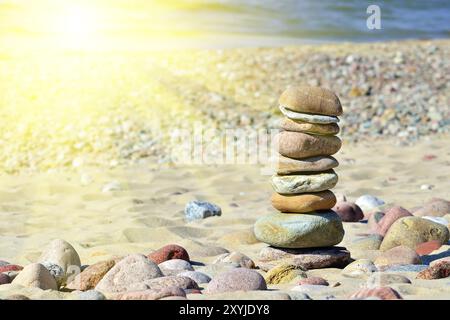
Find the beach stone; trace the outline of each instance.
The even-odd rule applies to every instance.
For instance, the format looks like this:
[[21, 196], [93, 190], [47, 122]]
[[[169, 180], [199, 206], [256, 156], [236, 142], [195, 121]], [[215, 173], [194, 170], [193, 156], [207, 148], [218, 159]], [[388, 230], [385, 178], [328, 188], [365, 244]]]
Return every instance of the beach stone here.
[[342, 268], [351, 262], [350, 252], [342, 247], [316, 248], [294, 249], [285, 249], [270, 247], [265, 247], [260, 251], [259, 256], [262, 261], [271, 261], [275, 263], [278, 261], [282, 260], [302, 266], [303, 269], [307, 270], [325, 268]]
[[282, 114], [288, 118], [294, 120], [310, 123], [315, 124], [329, 124], [338, 123], [339, 119], [335, 116], [329, 116], [321, 115], [296, 112], [284, 107], [285, 106], [279, 106], [279, 108]]
[[380, 287], [388, 286], [392, 284], [410, 284], [411, 282], [408, 278], [402, 275], [398, 274], [394, 274], [382, 272], [374, 272], [367, 280], [367, 287], [371, 288], [372, 287]]
[[311, 134], [326, 135], [335, 135], [339, 133], [339, 127], [336, 123], [322, 124], [309, 123], [298, 120], [294, 120], [287, 118], [283, 118], [281, 125], [282, 130], [298, 132], [302, 132]]
[[220, 238], [217, 242], [230, 245], [249, 245], [254, 244], [259, 242], [260, 241], [256, 238], [254, 234], [253, 229], [248, 229], [250, 230], [241, 230], [228, 233]]
[[381, 221], [385, 214], [384, 213], [384, 212], [379, 211], [375, 211], [368, 217], [368, 221], [367, 224], [370, 231], [374, 233], [377, 233], [378, 227], [378, 223]]
[[382, 235], [375, 234], [374, 235], [370, 235], [363, 238], [356, 239], [352, 241], [351, 246], [352, 249], [363, 250], [378, 250], [380, 246], [383, 239]]
[[55, 279], [47, 269], [41, 264], [37, 263], [33, 263], [26, 266], [15, 278], [11, 283], [15, 285], [20, 285], [26, 287], [36, 287], [45, 290], [51, 289], [52, 290], [59, 290]]
[[387, 232], [394, 222], [403, 217], [412, 216], [412, 214], [407, 210], [401, 207], [397, 206], [395, 206], [386, 211], [383, 218], [380, 220], [376, 228], [376, 232], [384, 237]]
[[370, 195], [363, 195], [358, 198], [355, 202], [355, 204], [359, 206], [363, 212], [366, 212], [372, 210], [385, 204], [386, 203], [382, 200], [374, 196]]
[[180, 273], [177, 275], [190, 278], [196, 282], [198, 284], [210, 283], [211, 279], [207, 274], [197, 271], [185, 271]]
[[290, 283], [295, 280], [299, 278], [306, 278], [307, 276], [302, 267], [298, 265], [287, 263], [281, 263], [268, 271], [264, 277], [267, 284], [283, 284]]
[[234, 291], [266, 290], [267, 286], [265, 281], [263, 277], [257, 272], [246, 268], [236, 268], [220, 274], [215, 277], [209, 282], [207, 287], [205, 293], [209, 294], [213, 294]]
[[338, 97], [332, 91], [325, 88], [310, 86], [298, 85], [300, 86], [292, 86], [286, 89], [281, 95], [279, 99], [279, 104], [295, 111], [308, 113], [338, 116], [342, 114], [343, 110]]
[[365, 288], [358, 291], [354, 293], [350, 296], [350, 299], [363, 299], [371, 297], [375, 297], [380, 299], [383, 300], [401, 300], [403, 299], [399, 293], [393, 289], [389, 287], [378, 287], [374, 288]]
[[43, 252], [37, 262], [50, 263], [60, 266], [63, 270], [67, 278], [69, 273], [75, 272], [79, 272], [81, 267], [81, 262], [78, 254], [71, 244], [61, 239], [55, 239], [49, 243], [49, 244]]
[[298, 285], [312, 285], [325, 286], [329, 286], [329, 282], [324, 279], [320, 277], [308, 277], [299, 280]]
[[138, 291], [138, 289], [147, 289], [147, 287], [143, 286], [144, 281], [164, 276], [156, 264], [143, 255], [139, 254], [133, 254], [124, 258], [113, 266], [104, 276], [99, 282], [95, 288], [95, 290], [105, 293], [114, 293], [128, 291]]
[[193, 271], [194, 269], [190, 263], [184, 260], [180, 259], [171, 259], [158, 264], [158, 266], [164, 275], [167, 276], [175, 275], [181, 272], [186, 271]]
[[154, 263], [159, 264], [165, 261], [173, 259], [181, 259], [189, 262], [190, 258], [188, 252], [182, 247], [178, 245], [174, 244], [170, 244], [163, 247], [147, 255], [148, 259], [149, 259], [154, 262]]
[[204, 219], [208, 217], [215, 216], [221, 216], [222, 212], [220, 207], [214, 204], [208, 202], [200, 201], [192, 201], [186, 204], [185, 211], [184, 210], [186, 219], [190, 221], [200, 219]]
[[318, 172], [325, 171], [338, 167], [339, 163], [334, 157], [330, 156], [319, 156], [301, 159], [295, 159], [289, 158], [278, 154], [274, 162], [276, 167], [277, 174], [282, 175], [303, 172]]
[[187, 297], [183, 289], [176, 287], [165, 287], [167, 288], [144, 290], [146, 291], [129, 292], [116, 294], [111, 298], [114, 300], [157, 300], [168, 297]]
[[225, 263], [221, 263], [209, 264], [204, 267], [198, 269], [197, 271], [199, 271], [207, 275], [212, 278], [213, 278], [222, 273], [233, 269], [240, 268], [240, 265], [236, 263], [232, 263], [229, 262]]
[[394, 265], [385, 269], [384, 272], [419, 272], [427, 268], [429, 266], [427, 265]]
[[358, 278], [366, 276], [371, 274], [379, 270], [377, 268], [371, 260], [365, 259], [359, 259], [349, 264], [341, 271], [342, 275], [346, 276], [347, 277]]
[[303, 193], [324, 191], [332, 188], [336, 185], [338, 181], [338, 177], [334, 170], [330, 170], [325, 172], [317, 173], [311, 173], [284, 175], [273, 175], [271, 181], [273, 189], [278, 193], [283, 194], [294, 194]]
[[437, 198], [433, 198], [421, 208], [415, 211], [414, 211], [413, 215], [421, 217], [422, 216], [429, 216], [442, 217], [446, 215], [446, 214], [450, 214], [450, 201], [444, 200], [446, 199]]
[[274, 213], [263, 217], [257, 220], [254, 227], [256, 237], [263, 242], [276, 247], [285, 248], [301, 248], [324, 247], [336, 245], [342, 241], [344, 234], [342, 223], [338, 215], [332, 211], [321, 211], [308, 214], [292, 214]]
[[183, 289], [199, 289], [197, 283], [192, 279], [188, 277], [182, 276], [163, 276], [165, 277], [160, 277], [152, 279], [146, 280], [144, 282], [148, 289], [156, 290], [160, 290], [164, 288], [171, 287], [177, 287]]
[[229, 253], [225, 253], [216, 258], [213, 263], [229, 263], [229, 262], [238, 264], [239, 265], [244, 268], [248, 268], [251, 269], [255, 268], [255, 264], [253, 260], [247, 256], [239, 252], [233, 252]]
[[9, 265], [0, 266], [0, 273], [3, 273], [15, 271], [20, 271], [24, 268], [22, 266], [13, 264], [7, 264]]
[[331, 209], [336, 203], [336, 199], [334, 195], [330, 190], [314, 193], [309, 193], [293, 195], [283, 195], [276, 193], [273, 194], [271, 200], [272, 206], [276, 209], [281, 212], [290, 213], [309, 213], [313, 211], [320, 210], [324, 210]]
[[441, 245], [447, 243], [449, 239], [449, 231], [447, 227], [419, 217], [412, 216], [410, 217], [404, 217], [397, 220], [389, 229], [380, 247], [380, 250], [385, 251], [397, 246], [404, 245], [414, 249], [421, 243], [436, 240], [440, 241]]
[[442, 246], [440, 241], [438, 240], [433, 240], [431, 241], [430, 241], [418, 244], [415, 249], [416, 253], [420, 256], [425, 255], [427, 255], [434, 251], [438, 249]]
[[310, 135], [305, 133], [297, 132], [283, 131], [278, 133], [275, 139], [278, 148], [278, 152], [283, 156], [296, 159], [308, 158], [318, 156], [327, 156], [335, 154], [341, 148], [342, 142], [337, 136], [326, 136]]
[[106, 298], [101, 292], [94, 290], [89, 290], [87, 291], [83, 291], [77, 294], [78, 301], [79, 300], [106, 300]]
[[343, 222], [357, 222], [363, 219], [364, 217], [362, 210], [356, 204], [349, 202], [337, 202], [333, 208], [331, 209], [337, 213]]
[[375, 259], [374, 264], [379, 268], [395, 265], [404, 265], [417, 264], [421, 264], [421, 260], [418, 254], [412, 249], [406, 246], [397, 246], [386, 251], [381, 254]]
[[1, 273], [0, 274], [0, 285], [9, 284], [11, 281], [10, 277], [8, 275]]
[[65, 284], [65, 273], [63, 269], [58, 265], [51, 262], [43, 261], [45, 262], [41, 262], [41, 263], [50, 273], [55, 279], [59, 288], [60, 287], [64, 284]]
[[424, 279], [429, 280], [446, 278], [450, 276], [450, 262], [448, 261], [442, 261], [438, 262], [433, 264], [433, 265], [422, 271], [416, 276], [416, 279]]
[[85, 291], [94, 289], [107, 272], [119, 261], [122, 259], [120, 257], [115, 259], [111, 259], [99, 262], [89, 266], [86, 268], [71, 281], [67, 286], [68, 289], [75, 290]]

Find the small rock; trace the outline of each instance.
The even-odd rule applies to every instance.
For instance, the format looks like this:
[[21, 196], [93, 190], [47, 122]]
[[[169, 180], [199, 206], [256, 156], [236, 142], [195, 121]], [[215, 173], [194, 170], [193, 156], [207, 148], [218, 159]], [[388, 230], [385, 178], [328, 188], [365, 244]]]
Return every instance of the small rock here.
[[375, 231], [384, 237], [389, 229], [391, 227], [394, 222], [403, 217], [412, 216], [412, 214], [407, 210], [401, 207], [397, 206], [393, 207], [386, 211], [383, 217], [379, 222]]
[[150, 260], [157, 264], [159, 264], [165, 261], [173, 259], [179, 259], [184, 260], [189, 262], [190, 258], [188, 252], [182, 247], [178, 245], [174, 244], [170, 244], [163, 247], [151, 253], [147, 256]]
[[344, 222], [357, 222], [363, 219], [364, 217], [363, 213], [359, 206], [353, 203], [349, 202], [337, 202], [335, 206], [331, 209], [336, 212]]
[[180, 276], [164, 276], [160, 277], [144, 281], [144, 282], [148, 289], [156, 290], [160, 290], [164, 288], [173, 287], [184, 289], [199, 289], [197, 283], [192, 279], [188, 277]]
[[367, 287], [371, 288], [376, 287], [381, 287], [388, 286], [392, 284], [396, 284], [401, 283], [406, 284], [410, 284], [411, 282], [408, 278], [402, 275], [397, 274], [393, 274], [381, 272], [374, 272], [367, 280]]
[[420, 187], [421, 190], [432, 190], [434, 187], [434, 185], [426, 184], [422, 184]]
[[190, 221], [200, 219], [202, 219], [213, 216], [221, 216], [222, 212], [220, 207], [214, 204], [208, 202], [198, 201], [191, 201], [186, 205], [185, 210], [185, 215], [187, 220]]
[[68, 289], [75, 290], [85, 291], [94, 289], [107, 272], [122, 258], [118, 258], [99, 262], [89, 266], [85, 269], [70, 282], [67, 286]]
[[180, 259], [171, 259], [158, 264], [158, 266], [162, 272], [165, 276], [172, 276], [184, 271], [194, 271], [192, 265], [188, 262], [184, 260]]
[[440, 241], [436, 240], [432, 240], [432, 241], [425, 242], [417, 245], [415, 250], [418, 255], [420, 256], [429, 254], [435, 250], [439, 249], [441, 246], [441, 245]]
[[350, 299], [363, 299], [367, 298], [374, 297], [378, 298], [382, 300], [401, 300], [402, 298], [400, 294], [396, 291], [393, 289], [389, 287], [377, 287], [375, 288], [368, 288], [362, 289], [354, 293], [350, 296]]
[[209, 283], [206, 289], [206, 294], [224, 293], [222, 292], [239, 291], [262, 290], [266, 290], [267, 286], [265, 281], [263, 277], [257, 272], [249, 269], [243, 268], [236, 268], [220, 274], [212, 279]]
[[81, 268], [81, 264], [79, 256], [75, 249], [69, 243], [64, 240], [60, 239], [56, 239], [51, 242], [43, 252], [37, 262], [50, 263], [60, 266], [63, 270], [66, 276], [70, 273], [79, 273]]
[[252, 259], [251, 259], [247, 256], [239, 252], [232, 252], [230, 253], [223, 253], [225, 254], [219, 256], [213, 263], [226, 263], [230, 262], [239, 264], [242, 267], [246, 268], [251, 269], [255, 268], [255, 264]]
[[178, 276], [182, 276], [191, 278], [193, 280], [198, 284], [210, 283], [211, 279], [208, 275], [198, 271], [185, 271], [180, 273], [179, 272]]
[[367, 259], [360, 259], [351, 263], [344, 268], [341, 272], [343, 276], [357, 278], [369, 275], [378, 270], [372, 261]]
[[385, 204], [386, 203], [382, 200], [374, 196], [370, 195], [363, 195], [358, 198], [355, 202], [355, 204], [359, 206], [363, 212], [369, 211], [381, 206]]
[[15, 278], [11, 284], [20, 285], [26, 287], [36, 287], [45, 290], [51, 289], [52, 290], [59, 290], [55, 279], [47, 269], [41, 264], [37, 263], [32, 263], [34, 264], [27, 265]]
[[304, 269], [300, 266], [294, 264], [286, 263], [281, 263], [268, 271], [264, 278], [267, 284], [279, 284], [290, 283], [294, 280], [298, 278], [305, 278], [307, 277]]
[[324, 279], [320, 277], [307, 277], [309, 278], [300, 279], [298, 283], [298, 285], [316, 285], [325, 286], [329, 286], [329, 282]]
[[24, 268], [23, 267], [19, 265], [9, 264], [8, 265], [0, 266], [0, 273], [4, 273], [14, 271], [20, 271]]
[[446, 278], [450, 276], [450, 262], [446, 261], [441, 261], [436, 263], [424, 270], [420, 272], [419, 273], [416, 278], [419, 279], [424, 279], [429, 280]]
[[0, 274], [0, 285], [9, 284], [11, 281], [10, 277], [8, 275], [1, 273]]
[[144, 285], [144, 281], [160, 277], [164, 276], [158, 266], [143, 255], [138, 254], [134, 254], [126, 257], [120, 261], [105, 274], [101, 281], [100, 280], [95, 289], [103, 293], [114, 293], [128, 291], [139, 291], [139, 289], [144, 290], [148, 288], [148, 287]]
[[421, 260], [419, 256], [415, 251], [410, 248], [406, 246], [399, 246], [390, 249], [384, 252], [375, 259], [374, 263], [379, 269], [388, 267], [394, 265], [400, 265], [421, 264]]

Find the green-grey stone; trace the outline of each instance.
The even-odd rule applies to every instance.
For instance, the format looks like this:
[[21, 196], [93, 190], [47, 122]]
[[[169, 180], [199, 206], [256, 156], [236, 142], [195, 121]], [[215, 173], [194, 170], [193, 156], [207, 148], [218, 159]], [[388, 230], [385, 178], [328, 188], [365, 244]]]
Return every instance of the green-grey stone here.
[[256, 238], [261, 241], [276, 247], [285, 248], [304, 248], [333, 246], [341, 242], [344, 235], [344, 231], [341, 219], [334, 211], [327, 210], [305, 214], [279, 213], [275, 213], [262, 217], [256, 221], [254, 228]]
[[338, 181], [338, 177], [334, 170], [330, 170], [325, 172], [319, 173], [302, 174], [290, 175], [276, 175], [272, 176], [271, 182], [274, 189], [277, 193], [284, 194], [295, 194], [313, 192], [318, 192], [327, 190], [332, 188], [336, 185]]
[[338, 117], [334, 116], [319, 115], [315, 114], [302, 113], [294, 111], [291, 110], [285, 107], [280, 105], [279, 108], [280, 110], [287, 118], [295, 120], [299, 120], [310, 123], [323, 124], [334, 123], [338, 123], [339, 121]]

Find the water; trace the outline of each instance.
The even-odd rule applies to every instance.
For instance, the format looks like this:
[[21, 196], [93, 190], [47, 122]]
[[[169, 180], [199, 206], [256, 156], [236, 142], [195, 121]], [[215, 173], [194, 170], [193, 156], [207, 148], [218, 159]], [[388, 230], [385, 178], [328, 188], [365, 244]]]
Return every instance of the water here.
[[[211, 32], [261, 36], [265, 37], [288, 38], [306, 41], [378, 41], [400, 39], [448, 38], [450, 34], [450, 0], [414, 0], [371, 1], [351, 0], [343, 1], [327, 0], [212, 0], [190, 12], [184, 12], [185, 17], [191, 19], [204, 29]], [[366, 21], [369, 15], [365, 11], [370, 4], [376, 4], [380, 6], [381, 12], [381, 30], [369, 30], [366, 25]]]

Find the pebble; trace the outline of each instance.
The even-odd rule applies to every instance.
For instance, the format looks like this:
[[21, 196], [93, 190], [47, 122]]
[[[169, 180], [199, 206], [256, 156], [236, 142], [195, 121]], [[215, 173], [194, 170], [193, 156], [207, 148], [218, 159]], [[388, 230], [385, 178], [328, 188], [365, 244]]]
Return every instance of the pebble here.
[[159, 264], [165, 261], [172, 259], [181, 259], [189, 262], [190, 258], [188, 252], [182, 247], [178, 245], [174, 244], [169, 244], [151, 253], [147, 256], [150, 260], [157, 264]]
[[435, 250], [439, 249], [441, 246], [441, 242], [437, 240], [433, 240], [431, 241], [430, 241], [418, 244], [415, 249], [416, 253], [420, 256], [427, 255], [434, 251]]
[[329, 116], [314, 114], [309, 114], [305, 113], [295, 112], [286, 108], [282, 106], [279, 106], [280, 112], [288, 118], [293, 120], [297, 120], [309, 123], [316, 124], [329, 124], [338, 123], [339, 121], [338, 117], [333, 116]]
[[374, 288], [365, 288], [358, 291], [354, 293], [350, 296], [350, 299], [363, 299], [367, 298], [374, 297], [378, 298], [382, 300], [401, 300], [403, 299], [399, 293], [393, 289], [389, 287], [378, 287]]
[[389, 229], [395, 221], [403, 217], [412, 216], [412, 214], [407, 210], [401, 207], [397, 206], [395, 206], [386, 211], [384, 215], [380, 221], [379, 220], [378, 224], [376, 228], [376, 232], [384, 237]]
[[371, 210], [375, 209], [385, 204], [386, 203], [382, 200], [374, 196], [370, 195], [363, 195], [358, 198], [355, 202], [355, 204], [359, 206], [363, 212], [367, 212]]
[[420, 271], [418, 275], [417, 274], [416, 279], [424, 279], [429, 280], [446, 278], [450, 276], [450, 262], [448, 261], [441, 261], [436, 263], [424, 270]]
[[442, 217], [446, 215], [446, 214], [450, 214], [450, 201], [444, 200], [446, 199], [437, 198], [433, 198], [428, 202], [421, 208], [412, 213], [416, 216], [429, 216]]
[[314, 193], [308, 193], [293, 195], [283, 195], [276, 193], [273, 194], [271, 200], [272, 206], [276, 209], [281, 212], [290, 213], [309, 213], [313, 211], [320, 210], [324, 210], [331, 209], [336, 203], [336, 199], [334, 195], [330, 190]]
[[297, 249], [285, 249], [270, 247], [265, 247], [260, 251], [259, 256], [262, 262], [271, 262], [272, 266], [281, 260], [287, 261], [301, 266], [307, 270], [325, 268], [343, 268], [351, 262], [350, 252], [344, 248], [340, 247], [311, 248]]
[[336, 245], [342, 241], [344, 234], [342, 223], [338, 215], [332, 211], [323, 211], [312, 214], [291, 214], [275, 213], [262, 217], [256, 221], [254, 228], [256, 237], [263, 242], [276, 247], [285, 248], [300, 248], [323, 247]]
[[280, 126], [282, 130], [297, 132], [302, 132], [311, 134], [326, 135], [335, 135], [339, 133], [339, 127], [336, 123], [322, 124], [307, 123], [302, 121], [294, 120], [288, 118], [284, 118]]
[[329, 286], [329, 282], [324, 279], [320, 277], [306, 277], [308, 278], [301, 279], [299, 280], [298, 285], [312, 285], [325, 286]]
[[7, 275], [2, 273], [0, 273], [0, 285], [9, 284], [11, 282], [11, 278]]
[[71, 244], [61, 239], [55, 239], [45, 248], [37, 262], [42, 262], [54, 264], [60, 266], [63, 270], [66, 276], [70, 273], [76, 272], [80, 272], [81, 266], [81, 262], [78, 254]]
[[299, 132], [282, 131], [276, 136], [275, 141], [279, 153], [283, 156], [291, 158], [298, 159], [320, 156], [327, 156], [335, 154], [341, 147], [342, 142], [337, 136], [325, 136], [311, 135]]
[[229, 262], [238, 264], [239, 265], [244, 268], [248, 268], [251, 269], [255, 268], [255, 264], [253, 260], [247, 256], [242, 253], [238, 252], [232, 252], [230, 253], [225, 253], [216, 258], [213, 263], [229, 263]]
[[277, 193], [284, 194], [294, 194], [325, 191], [326, 190], [331, 189], [337, 184], [338, 178], [337, 174], [332, 170], [323, 172], [307, 174], [276, 175], [272, 176], [271, 182], [273, 188]]
[[200, 201], [190, 201], [186, 206], [184, 211], [186, 219], [189, 221], [200, 219], [204, 219], [208, 217], [215, 216], [221, 216], [222, 212], [220, 207], [214, 204], [208, 202]]
[[384, 238], [379, 250], [385, 251], [397, 246], [404, 245], [414, 249], [421, 243], [433, 240], [438, 240], [442, 244], [448, 243], [449, 237], [449, 231], [447, 227], [419, 217], [411, 216], [413, 217], [404, 217], [399, 219], [392, 225]]
[[378, 269], [385, 268], [394, 265], [409, 265], [414, 264], [418, 265], [421, 264], [421, 260], [418, 254], [412, 249], [406, 246], [399, 246], [392, 248], [383, 252], [375, 259], [374, 263]]
[[341, 272], [341, 274], [347, 277], [358, 278], [366, 276], [371, 274], [374, 272], [378, 271], [377, 267], [375, 265], [371, 260], [365, 259], [360, 259], [351, 263], [344, 268]]
[[181, 272], [186, 271], [194, 271], [194, 269], [190, 263], [184, 260], [180, 259], [171, 259], [158, 264], [158, 266], [162, 272], [165, 276], [169, 276], [176, 275]]
[[220, 274], [215, 277], [209, 282], [207, 287], [205, 293], [209, 294], [213, 294], [234, 291], [266, 290], [267, 288], [266, 282], [262, 276], [258, 272], [245, 268], [237, 268], [225, 272]]
[[20, 285], [26, 287], [36, 287], [45, 290], [51, 289], [52, 290], [58, 290], [58, 286], [55, 279], [45, 267], [41, 264], [37, 263], [33, 263], [26, 266], [15, 278], [11, 283], [15, 285]]
[[198, 284], [203, 284], [208, 283], [212, 280], [211, 279], [207, 274], [197, 271], [186, 271], [179, 273], [178, 276], [188, 277], [195, 281]]
[[89, 291], [79, 292], [77, 295], [78, 300], [106, 300], [106, 298], [101, 292], [94, 290], [87, 290]]
[[159, 290], [170, 287], [177, 287], [183, 289], [199, 289], [198, 284], [192, 279], [188, 277], [182, 276], [164, 276], [162, 277], [158, 277], [153, 279], [145, 280], [144, 283], [147, 287], [149, 289], [155, 290]]
[[402, 275], [398, 274], [394, 274], [382, 272], [374, 272], [367, 280], [367, 286], [368, 288], [388, 286], [392, 284], [410, 284], [411, 282], [408, 278]]
[[99, 282], [95, 288], [95, 290], [105, 293], [114, 293], [128, 291], [137, 291], [140, 289], [148, 289], [142, 282], [164, 276], [156, 264], [143, 255], [138, 254], [134, 254], [126, 257], [115, 264], [115, 266], [110, 269]]
[[276, 168], [277, 174], [281, 175], [288, 174], [303, 172], [319, 172], [329, 170], [334, 168], [338, 166], [339, 162], [335, 158], [331, 156], [319, 156], [301, 159], [295, 159], [289, 158], [278, 154], [274, 162], [277, 167]]
[[9, 264], [8, 265], [0, 266], [0, 273], [4, 273], [14, 271], [20, 271], [24, 268], [23, 267], [19, 265]]
[[157, 300], [169, 297], [186, 297], [186, 293], [183, 289], [176, 287], [165, 287], [167, 288], [156, 289], [144, 290], [146, 291], [129, 292], [116, 294], [111, 298], [114, 300]]
[[121, 259], [119, 258], [117, 259], [112, 259], [99, 262], [89, 266], [86, 268], [71, 281], [67, 286], [68, 289], [75, 290], [85, 291], [94, 289], [107, 272]]
[[264, 277], [267, 284], [280, 284], [291, 283], [299, 278], [306, 278], [307, 276], [304, 269], [300, 266], [295, 264], [285, 263], [281, 263], [268, 271]]
[[349, 202], [337, 202], [333, 208], [331, 209], [337, 213], [343, 222], [357, 222], [363, 219], [364, 217], [363, 213], [359, 206], [353, 203]]

